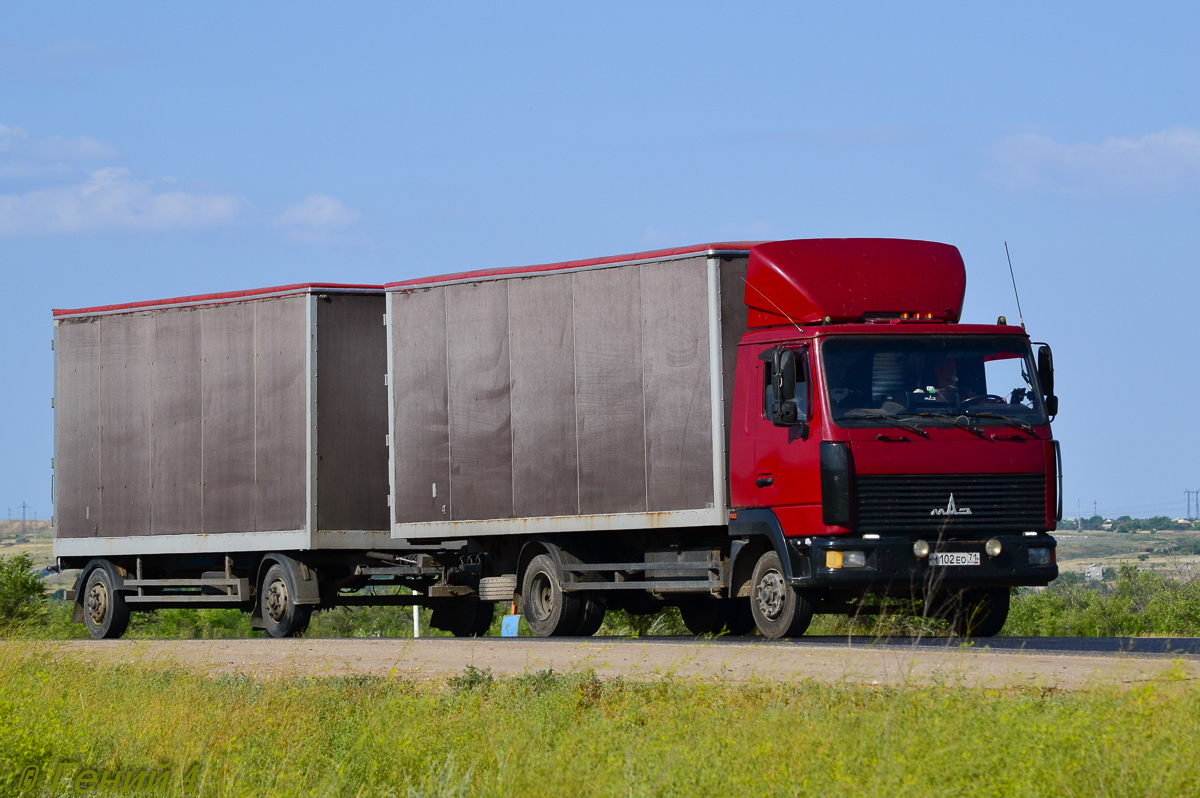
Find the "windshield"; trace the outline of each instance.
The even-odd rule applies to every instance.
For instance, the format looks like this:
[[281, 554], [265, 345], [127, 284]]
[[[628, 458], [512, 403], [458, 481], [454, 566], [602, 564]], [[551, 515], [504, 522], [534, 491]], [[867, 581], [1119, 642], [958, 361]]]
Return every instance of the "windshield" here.
[[828, 338], [822, 345], [825, 383], [835, 421], [869, 423], [873, 417], [917, 417], [913, 420], [937, 421], [940, 414], [947, 423], [960, 416], [1005, 417], [1026, 424], [1045, 424], [1044, 408], [1035, 388], [1032, 353], [1026, 339], [1015, 336], [927, 337], [911, 336], [848, 336]]

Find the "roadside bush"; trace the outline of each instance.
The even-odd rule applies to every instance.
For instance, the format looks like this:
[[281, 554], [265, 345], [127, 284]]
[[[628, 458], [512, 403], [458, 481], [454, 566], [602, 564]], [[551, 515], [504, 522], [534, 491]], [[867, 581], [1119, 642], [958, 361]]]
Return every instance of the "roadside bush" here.
[[1054, 583], [1043, 592], [1022, 591], [1014, 598], [1004, 634], [1018, 636], [1134, 636], [1149, 635], [1192, 636], [1200, 634], [1200, 580], [1184, 582], [1147, 571], [1140, 571], [1133, 565], [1126, 563], [1121, 565], [1114, 585], [1088, 585], [1075, 582]]
[[41, 580], [35, 575], [31, 558], [26, 554], [18, 554], [10, 557], [0, 556], [0, 629], [7, 629], [28, 624], [40, 620], [45, 610], [45, 587]]

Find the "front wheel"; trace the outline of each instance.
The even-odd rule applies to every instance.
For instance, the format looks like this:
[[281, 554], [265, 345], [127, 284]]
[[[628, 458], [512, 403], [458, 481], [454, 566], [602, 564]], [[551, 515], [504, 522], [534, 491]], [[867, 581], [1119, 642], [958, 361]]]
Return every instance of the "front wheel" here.
[[774, 551], [767, 551], [758, 561], [752, 574], [750, 604], [755, 624], [763, 636], [774, 639], [800, 636], [806, 631], [812, 620], [813, 607], [810, 601], [786, 582], [778, 554]]
[[84, 620], [90, 634], [94, 639], [117, 639], [124, 633], [129, 623], [130, 617], [129, 606], [122, 595], [115, 588], [115, 577], [108, 567], [102, 565], [92, 570], [89, 574], [85, 584], [83, 598]]
[[282, 565], [275, 563], [269, 568], [263, 581], [261, 593], [261, 609], [263, 622], [268, 635], [275, 638], [299, 637], [308, 627], [313, 609], [312, 605], [297, 605], [294, 601], [294, 595], [288, 573]]
[[1010, 591], [1006, 588], [995, 588], [985, 590], [971, 591], [963, 595], [960, 609], [953, 615], [952, 624], [955, 634], [965, 637], [991, 637], [997, 635], [1005, 624], [1010, 607]]

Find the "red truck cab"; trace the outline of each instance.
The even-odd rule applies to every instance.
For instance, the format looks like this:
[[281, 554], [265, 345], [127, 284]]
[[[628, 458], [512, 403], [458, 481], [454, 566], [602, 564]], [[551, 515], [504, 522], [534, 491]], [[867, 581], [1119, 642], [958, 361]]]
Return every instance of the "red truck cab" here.
[[1059, 451], [1048, 422], [1057, 409], [1050, 349], [1043, 345], [1036, 357], [1023, 327], [958, 324], [966, 282], [963, 261], [955, 247], [932, 242], [879, 239], [780, 241], [752, 248], [745, 283], [750, 327], [738, 345], [730, 435], [730, 533], [767, 530], [779, 555], [776, 571], [758, 565], [747, 586], [759, 628], [784, 633], [807, 625], [806, 612], [857, 603], [867, 594], [921, 599], [927, 611], [953, 615], [963, 634], [994, 635], [1007, 615], [1009, 587], [1046, 584], [1057, 576], [1053, 531], [1061, 514]]

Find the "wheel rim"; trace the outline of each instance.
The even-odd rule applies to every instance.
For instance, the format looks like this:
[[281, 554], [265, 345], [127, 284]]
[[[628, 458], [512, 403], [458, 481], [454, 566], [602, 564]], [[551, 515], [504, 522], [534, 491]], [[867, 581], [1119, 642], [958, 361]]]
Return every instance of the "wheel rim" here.
[[89, 591], [86, 603], [89, 619], [97, 626], [101, 626], [107, 616], [109, 603], [108, 592], [103, 583], [97, 582]]
[[532, 582], [532, 589], [530, 613], [537, 621], [546, 620], [551, 616], [554, 607], [553, 594], [553, 587], [546, 573], [537, 573]]
[[769, 571], [761, 577], [756, 589], [756, 599], [759, 610], [764, 617], [772, 621], [777, 620], [782, 614], [785, 602], [785, 584], [781, 575], [776, 571]]
[[279, 623], [285, 619], [288, 607], [288, 592], [286, 582], [281, 579], [275, 579], [266, 590], [266, 605], [267, 613], [274, 622]]

